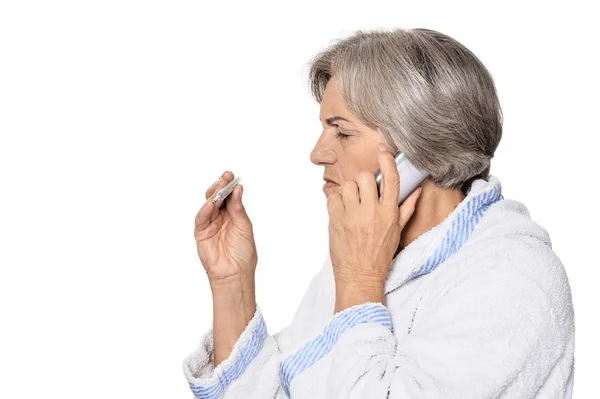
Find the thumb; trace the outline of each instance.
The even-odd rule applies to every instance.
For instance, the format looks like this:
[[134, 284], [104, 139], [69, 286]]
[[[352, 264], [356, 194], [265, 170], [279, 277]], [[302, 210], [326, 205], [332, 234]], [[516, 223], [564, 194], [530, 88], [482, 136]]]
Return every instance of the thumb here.
[[247, 214], [243, 203], [241, 199], [243, 191], [243, 184], [238, 184], [230, 195], [230, 198], [227, 204], [226, 209], [229, 214], [231, 218], [233, 223], [239, 227], [242, 227], [250, 223], [250, 220]]

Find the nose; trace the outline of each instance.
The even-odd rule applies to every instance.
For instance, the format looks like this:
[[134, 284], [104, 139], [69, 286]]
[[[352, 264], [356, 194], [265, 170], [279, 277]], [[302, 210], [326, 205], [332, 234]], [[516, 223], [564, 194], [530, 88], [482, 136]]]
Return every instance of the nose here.
[[336, 155], [334, 150], [323, 141], [325, 140], [319, 139], [310, 154], [310, 159], [312, 163], [318, 166], [325, 164], [331, 164], [335, 162]]

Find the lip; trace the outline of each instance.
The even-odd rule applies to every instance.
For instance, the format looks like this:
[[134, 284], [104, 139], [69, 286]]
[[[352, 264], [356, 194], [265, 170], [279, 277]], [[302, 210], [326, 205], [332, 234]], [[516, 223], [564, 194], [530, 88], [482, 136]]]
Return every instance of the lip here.
[[324, 190], [335, 187], [339, 186], [340, 185], [332, 181], [326, 181], [324, 185], [323, 186], [323, 190]]

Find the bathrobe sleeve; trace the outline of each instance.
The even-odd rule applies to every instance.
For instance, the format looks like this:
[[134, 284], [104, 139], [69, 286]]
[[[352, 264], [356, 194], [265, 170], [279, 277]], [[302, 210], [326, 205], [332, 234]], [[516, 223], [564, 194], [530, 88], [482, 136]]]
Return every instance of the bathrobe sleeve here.
[[278, 340], [290, 326], [274, 335], [269, 335], [265, 321], [258, 303], [255, 314], [234, 345], [231, 354], [215, 368], [214, 363], [214, 339], [212, 326], [205, 332], [197, 349], [185, 359], [183, 365], [184, 373], [194, 397], [199, 399], [236, 398], [286, 398], [280, 387], [279, 368], [281, 354], [278, 347]]
[[326, 270], [322, 269], [320, 273], [314, 276], [306, 291], [294, 316], [292, 323], [277, 333], [270, 336], [258, 302], [253, 317], [234, 345], [230, 356], [214, 368], [214, 339], [212, 326], [201, 337], [199, 346], [188, 356], [183, 360], [183, 372], [196, 399], [231, 399], [236, 398], [259, 399], [274, 399], [287, 398], [281, 386], [279, 373], [281, 357], [280, 344], [290, 345], [291, 338], [302, 325], [302, 321], [309, 317], [315, 303], [320, 283]]
[[[501, 265], [482, 266], [482, 271], [458, 278], [429, 300], [420, 302], [409, 331], [395, 334], [389, 309], [381, 303], [370, 302], [353, 306], [335, 314], [329, 324], [295, 353], [281, 360], [282, 388], [291, 399], [325, 398], [340, 399], [480, 398], [533, 398], [549, 375], [558, 361], [564, 355], [566, 338], [573, 332], [564, 281], [554, 277], [552, 284], [545, 284], [508, 267], [500, 271]], [[566, 305], [561, 310], [560, 300]]]

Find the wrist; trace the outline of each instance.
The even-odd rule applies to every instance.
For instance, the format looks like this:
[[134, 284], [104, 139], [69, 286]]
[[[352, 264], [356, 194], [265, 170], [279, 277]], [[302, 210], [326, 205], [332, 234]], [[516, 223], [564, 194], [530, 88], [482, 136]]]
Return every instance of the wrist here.
[[384, 299], [385, 295], [384, 290], [384, 285], [383, 281], [357, 281], [352, 282], [336, 282], [336, 299], [334, 313], [337, 313], [350, 307], [369, 302], [378, 302], [384, 304]]
[[351, 291], [378, 291], [384, 289], [385, 276], [373, 275], [364, 275], [366, 274], [358, 275], [345, 276], [338, 274], [334, 274], [334, 278], [336, 290]]
[[214, 367], [216, 367], [230, 355], [235, 343], [249, 324], [256, 312], [256, 305], [254, 283], [254, 279], [244, 278], [240, 276], [231, 277], [210, 282], [213, 299], [213, 327], [214, 349]]
[[211, 283], [211, 287], [214, 309], [229, 310], [239, 312], [241, 309], [245, 313], [253, 312], [248, 316], [251, 318], [254, 312], [252, 311], [255, 306], [256, 301], [255, 294], [255, 284], [254, 279], [247, 279], [240, 278], [227, 281], [220, 281], [216, 283]]
[[254, 316], [256, 302], [255, 293], [255, 283], [254, 278], [245, 278], [241, 276], [236, 276], [225, 279], [210, 282], [213, 300], [213, 307], [216, 314], [224, 314], [239, 315], [248, 321]]
[[254, 275], [249, 276], [245, 275], [236, 275], [213, 280], [208, 280], [213, 296], [229, 296], [233, 295], [236, 296], [245, 295], [254, 291], [255, 283]]

